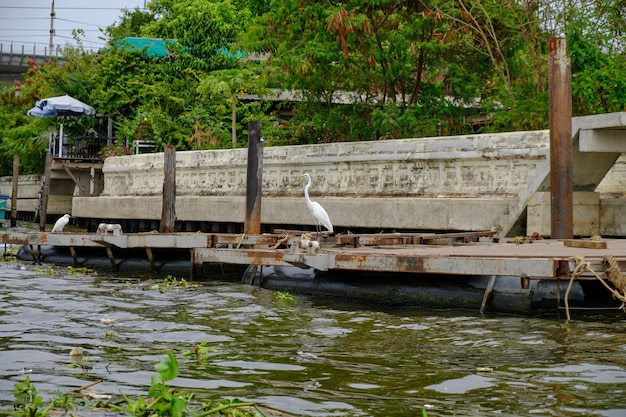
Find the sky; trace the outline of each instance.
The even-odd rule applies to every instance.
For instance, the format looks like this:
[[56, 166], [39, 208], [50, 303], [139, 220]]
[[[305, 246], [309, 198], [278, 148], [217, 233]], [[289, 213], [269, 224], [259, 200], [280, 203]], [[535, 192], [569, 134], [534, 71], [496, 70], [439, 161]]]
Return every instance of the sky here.
[[[104, 28], [120, 20], [124, 8], [132, 10], [137, 7], [143, 8], [147, 0], [54, 0], [54, 15], [53, 25], [54, 29], [53, 44], [57, 46], [76, 45], [72, 35], [72, 29], [84, 29], [83, 46], [89, 50], [97, 50], [104, 47], [104, 41], [98, 38], [103, 36], [98, 28]], [[0, 0], [0, 42], [4, 52], [8, 51], [12, 42], [14, 50], [21, 50], [23, 44], [28, 52], [35, 50], [38, 54], [43, 52], [45, 47], [49, 51], [52, 0]]]

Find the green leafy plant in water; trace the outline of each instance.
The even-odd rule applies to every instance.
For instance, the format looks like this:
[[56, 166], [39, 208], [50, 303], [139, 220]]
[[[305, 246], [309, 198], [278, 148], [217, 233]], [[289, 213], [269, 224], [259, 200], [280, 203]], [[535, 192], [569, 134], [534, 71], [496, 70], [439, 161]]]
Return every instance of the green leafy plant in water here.
[[15, 411], [1, 414], [2, 415], [21, 417], [45, 417], [53, 405], [50, 405], [42, 410], [39, 409], [44, 405], [43, 399], [39, 394], [27, 375], [24, 381], [18, 382], [14, 385], [14, 390], [15, 404], [14, 402]]
[[84, 267], [78, 267], [68, 266], [67, 270], [69, 271], [67, 272], [73, 276], [81, 275], [79, 276], [92, 275], [94, 276], [98, 274], [95, 270]]
[[193, 350], [181, 352], [183, 356], [195, 356], [198, 362], [206, 361], [210, 355], [217, 351], [207, 345], [209, 344], [205, 341], [202, 341], [196, 345]]
[[163, 281], [152, 285], [149, 288], [158, 290], [162, 292], [168, 289], [175, 288], [186, 288], [197, 287], [197, 285], [189, 282], [183, 278], [179, 279], [171, 275], [167, 275]]
[[56, 398], [51, 399], [51, 405], [52, 407], [64, 410], [67, 412], [71, 409], [75, 409], [79, 405], [85, 406], [85, 401], [81, 399], [74, 398], [74, 397], [58, 390]]
[[148, 395], [148, 400], [141, 397], [137, 401], [132, 401], [122, 393], [122, 395], [127, 403], [125, 410], [137, 416], [163, 416], [182, 417], [186, 412], [187, 406], [193, 397], [193, 394], [182, 392], [178, 392], [167, 387], [165, 383], [170, 380], [174, 379], [178, 374], [178, 363], [174, 355], [170, 352], [166, 352], [167, 357], [154, 367], [158, 373], [152, 376], [151, 385]]
[[274, 291], [274, 299], [279, 302], [285, 305], [292, 306], [295, 304], [295, 297], [291, 294], [287, 292], [276, 291], [275, 293]]
[[[45, 409], [39, 410], [45, 403], [28, 377], [22, 382], [17, 382], [14, 387], [15, 402], [13, 411], [0, 411], [0, 417], [46, 417], [49, 411], [54, 407], [67, 411], [78, 406], [105, 407], [120, 413], [127, 412], [134, 416], [145, 417], [183, 417], [188, 415], [198, 417], [220, 416], [239, 417], [268, 417], [263, 409], [252, 402], [246, 402], [236, 399], [227, 399], [206, 402], [192, 408], [188, 407], [194, 396], [193, 393], [179, 392], [167, 387], [166, 382], [175, 378], [178, 374], [178, 362], [172, 353], [166, 351], [167, 357], [153, 367], [158, 373], [152, 376], [150, 389], [147, 398], [140, 397], [136, 400], [131, 400], [122, 392], [123, 400], [115, 402], [99, 402], [92, 404], [88, 404], [84, 401], [59, 392], [57, 398], [51, 400], [49, 405]], [[125, 401], [126, 407], [121, 406]]]
[[196, 417], [202, 417], [226, 415], [230, 417], [251, 417], [260, 415], [266, 417], [266, 413], [254, 403], [246, 402], [236, 399], [226, 399], [218, 401], [210, 401], [202, 404], [205, 411], [195, 416]]
[[53, 277], [57, 274], [56, 273], [54, 270], [55, 269], [50, 266], [49, 266], [45, 269], [37, 268], [35, 271], [37, 276], [42, 277], [40, 276]]

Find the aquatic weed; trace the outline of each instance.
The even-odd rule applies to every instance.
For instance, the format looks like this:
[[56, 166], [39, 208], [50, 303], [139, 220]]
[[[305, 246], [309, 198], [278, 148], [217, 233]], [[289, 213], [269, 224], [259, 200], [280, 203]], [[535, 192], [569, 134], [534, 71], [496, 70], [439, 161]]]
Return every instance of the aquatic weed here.
[[184, 356], [195, 356], [197, 362], [206, 361], [211, 354], [216, 352], [216, 350], [208, 346], [208, 342], [202, 341], [196, 345], [193, 350], [189, 351], [183, 351], [182, 354]]
[[179, 371], [177, 359], [171, 352], [166, 352], [167, 357], [153, 367], [158, 372], [152, 376], [150, 389], [146, 398], [140, 397], [134, 400], [121, 392], [122, 399], [118, 401], [112, 401], [100, 400], [91, 404], [81, 399], [76, 399], [67, 394], [58, 393], [58, 398], [51, 400], [49, 405], [44, 409], [40, 409], [44, 404], [43, 398], [39, 394], [27, 376], [24, 381], [15, 383], [15, 402], [13, 411], [0, 411], [0, 416], [21, 417], [45, 417], [52, 408], [62, 409], [66, 412], [78, 405], [96, 408], [106, 408], [118, 413], [141, 417], [179, 417], [192, 416], [199, 417], [218, 416], [241, 417], [266, 417], [270, 415], [285, 415], [282, 411], [263, 408], [256, 404], [235, 399], [212, 400], [202, 403], [197, 402], [191, 403], [194, 397], [193, 393], [182, 391], [177, 391], [167, 386], [166, 382], [177, 377]]
[[278, 302], [283, 304], [284, 305], [289, 306], [293, 306], [295, 303], [295, 297], [291, 294], [288, 292], [275, 291], [273, 294], [274, 294], [274, 299]]
[[39, 395], [37, 390], [34, 385], [27, 375], [23, 382], [17, 382], [14, 386], [14, 395], [15, 399], [14, 406], [15, 410], [12, 412], [2, 413], [5, 415], [19, 417], [45, 417], [49, 411], [54, 406], [51, 404], [42, 410], [39, 409], [44, 405], [43, 398]]

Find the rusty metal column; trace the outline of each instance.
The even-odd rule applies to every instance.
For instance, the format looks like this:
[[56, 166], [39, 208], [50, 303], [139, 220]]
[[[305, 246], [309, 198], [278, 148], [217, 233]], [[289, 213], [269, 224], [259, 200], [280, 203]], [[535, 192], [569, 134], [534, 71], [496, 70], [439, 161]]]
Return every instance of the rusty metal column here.
[[550, 160], [551, 214], [551, 239], [571, 239], [573, 235], [573, 194], [572, 143], [572, 119], [571, 74], [570, 60], [567, 54], [567, 43], [565, 38], [557, 38], [553, 37], [548, 40], [549, 68]]
[[248, 137], [247, 183], [246, 188], [246, 208], [244, 226], [244, 233], [249, 234], [261, 234], [261, 206], [262, 184], [263, 158], [263, 139], [261, 136], [261, 122], [249, 122], [248, 127], [249, 132]]

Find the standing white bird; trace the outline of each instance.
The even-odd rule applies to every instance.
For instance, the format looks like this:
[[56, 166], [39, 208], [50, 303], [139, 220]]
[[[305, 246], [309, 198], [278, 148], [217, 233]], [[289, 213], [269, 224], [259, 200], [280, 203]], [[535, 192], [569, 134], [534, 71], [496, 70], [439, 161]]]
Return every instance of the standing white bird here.
[[64, 214], [64, 216], [60, 217], [55, 223], [51, 231], [53, 233], [55, 233], [62, 232], [64, 228], [68, 223], [70, 219], [71, 216], [68, 214]]
[[320, 225], [322, 225], [326, 228], [332, 233], [334, 232], [329, 216], [325, 209], [317, 202], [311, 200], [309, 196], [309, 189], [311, 185], [311, 178], [308, 173], [305, 173], [299, 176], [299, 178], [307, 178], [307, 183], [305, 186], [304, 191], [306, 203], [312, 216], [316, 219], [316, 226], [318, 237], [321, 232], [321, 228]]

